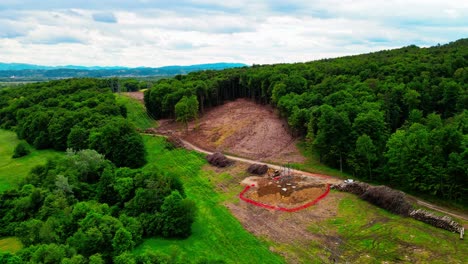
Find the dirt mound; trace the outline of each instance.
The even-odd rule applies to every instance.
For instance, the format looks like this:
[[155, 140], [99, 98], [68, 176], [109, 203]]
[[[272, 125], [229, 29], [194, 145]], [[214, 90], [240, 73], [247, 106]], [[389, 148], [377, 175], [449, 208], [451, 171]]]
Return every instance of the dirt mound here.
[[253, 164], [248, 167], [247, 171], [252, 174], [261, 175], [265, 174], [268, 170], [268, 166], [267, 165], [257, 164]]
[[221, 153], [217, 152], [211, 155], [207, 155], [206, 158], [209, 163], [214, 166], [219, 167], [226, 167], [232, 164], [234, 162], [230, 160], [225, 156]]
[[196, 122], [190, 122], [188, 134], [182, 125], [166, 120], [159, 120], [159, 132], [170, 131], [174, 131], [184, 139], [196, 145], [212, 151], [217, 151], [231, 153], [240, 156], [257, 160], [278, 162], [283, 163], [291, 162], [298, 163], [305, 161], [296, 146], [297, 139], [291, 135], [287, 123], [279, 118], [272, 107], [255, 103], [246, 99], [238, 99], [231, 102], [227, 102], [223, 105], [210, 109]]
[[316, 186], [304, 187], [297, 190], [277, 187], [276, 185], [267, 186], [260, 188], [256, 191], [249, 193], [246, 197], [259, 202], [262, 203], [275, 206], [285, 206], [289, 207], [293, 205], [296, 206], [314, 200], [323, 194], [326, 190], [325, 183], [321, 186]]
[[243, 194], [245, 198], [249, 199], [256, 202], [270, 206], [289, 208], [300, 206], [307, 203], [315, 200], [327, 191], [328, 185], [324, 182], [318, 179], [300, 175], [282, 175], [278, 177], [273, 175], [261, 177], [255, 176], [245, 178], [241, 183], [250, 187], [248, 191]]

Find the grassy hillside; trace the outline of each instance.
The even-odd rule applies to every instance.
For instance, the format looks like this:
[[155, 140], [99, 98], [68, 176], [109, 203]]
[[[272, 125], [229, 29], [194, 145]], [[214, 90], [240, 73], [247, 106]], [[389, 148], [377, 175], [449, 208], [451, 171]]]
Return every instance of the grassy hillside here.
[[467, 247], [465, 240], [460, 240], [458, 235], [429, 225], [413, 219], [398, 216], [371, 205], [355, 196], [347, 193], [339, 203], [337, 216], [309, 226], [311, 232], [321, 233], [330, 232], [338, 237], [337, 242], [337, 251], [341, 253], [341, 259], [350, 261], [354, 263], [379, 263], [387, 261], [394, 262], [421, 263], [463, 263], [467, 253], [462, 249]]
[[117, 103], [123, 105], [127, 108], [127, 119], [131, 122], [138, 128], [142, 130], [152, 127], [156, 126], [157, 123], [147, 115], [145, 108], [142, 104], [135, 99], [124, 95], [119, 94], [115, 94]]
[[284, 261], [278, 256], [269, 251], [269, 244], [255, 237], [244, 229], [236, 218], [234, 218], [223, 204], [224, 196], [216, 192], [212, 183], [208, 180], [207, 173], [200, 169], [206, 163], [203, 157], [197, 153], [179, 149], [169, 151], [164, 148], [166, 144], [163, 138], [145, 136], [144, 139], [148, 154], [148, 165], [144, 168], [150, 171], [154, 167], [179, 175], [183, 181], [186, 193], [189, 198], [195, 200], [198, 208], [198, 215], [193, 227], [193, 233], [187, 240], [168, 240], [157, 238], [147, 240], [135, 250], [141, 252], [146, 250], [154, 252], [161, 252], [169, 254], [182, 263], [199, 261], [203, 259], [218, 260], [223, 260], [229, 263], [283, 263]]
[[[264, 259], [273, 256], [265, 246], [287, 254], [304, 263], [317, 260], [317, 256], [324, 256], [325, 260], [336, 254], [338, 260], [354, 263], [378, 263], [387, 261], [394, 262], [422, 263], [433, 262], [463, 263], [464, 258], [464, 249], [467, 241], [461, 241], [456, 234], [436, 228], [415, 220], [394, 215], [363, 201], [351, 194], [337, 193], [341, 197], [331, 210], [336, 210], [336, 216], [318, 221], [305, 221], [303, 228], [320, 237], [337, 240], [333, 247], [324, 247], [325, 241], [315, 240], [308, 245], [298, 244], [289, 244], [271, 240], [267, 237], [261, 237], [263, 242], [259, 242], [239, 225], [238, 220], [222, 205], [228, 203], [237, 203], [236, 195], [241, 190], [238, 183], [244, 176], [241, 171], [238, 175], [201, 171], [201, 167], [205, 162], [198, 154], [182, 150], [166, 151], [161, 138], [145, 137], [145, 142], [148, 152], [149, 163], [146, 169], [150, 169], [155, 166], [181, 175], [189, 197], [196, 200], [199, 207], [199, 216], [194, 226], [194, 234], [187, 240], [172, 241], [161, 239], [148, 239], [136, 251], [147, 250], [168, 253], [180, 261], [196, 258], [221, 259], [230, 262], [237, 257], [244, 259], [243, 255], [260, 256]], [[350, 176], [319, 163], [318, 158], [305, 150], [306, 146], [302, 143], [299, 147], [308, 158], [306, 164], [294, 164], [293, 166], [315, 172], [344, 177]], [[252, 252], [251, 248], [258, 242], [261, 250]], [[252, 262], [256, 262], [256, 258], [251, 256]], [[309, 211], [315, 212], [316, 208], [310, 208]], [[135, 100], [130, 103], [139, 104]]]
[[48, 158], [53, 158], [62, 154], [56, 151], [50, 150], [34, 150], [27, 156], [15, 159], [12, 159], [13, 151], [15, 147], [19, 142], [18, 138], [14, 132], [0, 129], [0, 193], [10, 188], [24, 178], [34, 166], [44, 164]]
[[[413, 219], [398, 216], [376, 207], [350, 194], [335, 192], [331, 195], [338, 202], [326, 203], [332, 206], [326, 210], [337, 211], [334, 217], [324, 217], [320, 220], [312, 219], [303, 219], [296, 228], [305, 228], [317, 238], [306, 244], [275, 241], [269, 235], [256, 237], [245, 230], [236, 218], [230, 213], [224, 204], [231, 203], [236, 204], [239, 200], [233, 199], [240, 190], [238, 180], [245, 176], [240, 169], [238, 175], [201, 170], [205, 162], [200, 154], [180, 149], [166, 150], [163, 138], [146, 136], [144, 140], [148, 151], [148, 163], [145, 170], [162, 169], [181, 176], [188, 197], [196, 201], [198, 208], [198, 217], [193, 227], [193, 235], [185, 240], [169, 240], [158, 238], [148, 239], [134, 251], [138, 253], [148, 251], [169, 254], [177, 261], [182, 262], [197, 261], [202, 259], [223, 260], [229, 263], [260, 263], [280, 263], [285, 261], [272, 253], [270, 249], [285, 253], [293, 259], [305, 263], [319, 259], [333, 259], [355, 263], [405, 262], [410, 263], [462, 263], [465, 255], [466, 240], [459, 240], [457, 234], [433, 227]], [[275, 226], [281, 226], [283, 221], [297, 217], [304, 218], [302, 214], [286, 214], [280, 217], [264, 220]], [[308, 209], [313, 214], [324, 209], [312, 207]], [[255, 210], [246, 209], [246, 214], [255, 214]], [[328, 244], [331, 238], [334, 242], [332, 246]]]

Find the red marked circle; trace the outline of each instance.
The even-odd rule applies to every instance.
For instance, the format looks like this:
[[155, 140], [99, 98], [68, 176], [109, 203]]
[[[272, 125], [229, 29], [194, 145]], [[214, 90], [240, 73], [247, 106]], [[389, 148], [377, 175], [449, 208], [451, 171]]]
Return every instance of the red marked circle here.
[[[239, 194], [239, 198], [244, 201], [246, 202], [263, 208], [277, 210], [287, 212], [296, 212], [309, 207], [317, 203], [328, 195], [330, 191], [330, 185], [328, 184], [327, 183], [325, 192], [318, 197], [314, 200], [298, 207], [291, 208], [287, 208], [269, 205], [258, 202], [248, 198], [244, 197], [244, 195], [250, 188], [250, 186], [246, 186], [246, 188]], [[254, 186], [254, 184], [251, 185]]]

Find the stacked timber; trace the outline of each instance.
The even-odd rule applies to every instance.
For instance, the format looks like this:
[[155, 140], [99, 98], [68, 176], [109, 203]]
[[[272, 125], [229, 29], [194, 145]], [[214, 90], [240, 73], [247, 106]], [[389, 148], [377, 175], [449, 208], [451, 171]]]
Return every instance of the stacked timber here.
[[462, 226], [458, 223], [454, 221], [451, 217], [447, 216], [438, 216], [428, 211], [422, 209], [419, 209], [415, 210], [410, 213], [410, 217], [411, 217], [417, 220], [424, 222], [433, 226], [447, 230], [453, 232], [460, 233], [462, 229]]

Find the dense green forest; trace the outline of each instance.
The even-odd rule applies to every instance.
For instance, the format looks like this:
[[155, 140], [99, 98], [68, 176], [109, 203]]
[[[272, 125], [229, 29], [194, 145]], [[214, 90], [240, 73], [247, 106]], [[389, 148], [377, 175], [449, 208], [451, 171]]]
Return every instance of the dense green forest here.
[[83, 150], [76, 152], [68, 150], [66, 157], [58, 160], [49, 160], [46, 165], [36, 166], [18, 188], [9, 190], [0, 195], [0, 236], [17, 236], [25, 247], [15, 254], [6, 253], [0, 254], [0, 263], [89, 263], [163, 263], [168, 260], [168, 256], [143, 253], [136, 256], [131, 253], [134, 247], [141, 243], [143, 238], [156, 236], [185, 238], [190, 235], [195, 215], [195, 206], [193, 201], [186, 199], [182, 183], [175, 176], [155, 170], [143, 172], [139, 169], [117, 168], [102, 155], [93, 150]]
[[455, 42], [428, 48], [413, 46], [362, 55], [295, 64], [259, 65], [247, 68], [197, 72], [158, 81], [153, 88], [145, 91], [145, 104], [151, 115], [159, 118], [174, 117], [183, 120], [175, 111], [178, 103], [196, 95], [201, 115], [208, 108], [221, 104], [225, 101], [243, 97], [252, 99], [259, 103], [275, 105], [282, 116], [287, 119], [292, 131], [305, 138], [310, 150], [319, 154], [321, 162], [348, 172], [364, 180], [383, 183], [414, 193], [450, 199], [466, 206], [468, 202], [467, 191], [468, 161], [468, 39], [462, 39]]
[[[125, 107], [117, 104], [113, 94], [111, 90], [120, 85], [115, 79], [71, 79], [65, 80], [28, 84], [13, 88], [0, 90], [0, 128], [14, 129], [20, 139], [24, 139], [36, 148], [41, 149], [51, 148], [62, 151], [71, 148], [75, 150], [88, 149], [94, 149], [118, 166], [136, 168], [141, 167], [145, 162], [145, 151], [141, 136], [136, 132], [133, 126], [125, 119], [127, 112]], [[126, 88], [128, 83], [133, 85], [134, 81], [124, 81], [121, 85]]]
[[[468, 162], [468, 40], [464, 39], [446, 45], [423, 49], [415, 46], [363, 55], [293, 64], [264, 65], [219, 71], [204, 71], [157, 81], [145, 94], [145, 104], [150, 114], [158, 118], [173, 117], [183, 122], [204, 113], [206, 109], [237, 98], [250, 98], [261, 104], [273, 104], [288, 121], [292, 132], [304, 138], [310, 151], [318, 154], [321, 162], [351, 173], [364, 180], [383, 183], [408, 191], [445, 198], [466, 205]], [[141, 168], [146, 162], [146, 153], [142, 137], [127, 119], [127, 108], [116, 101], [113, 92], [132, 91], [148, 87], [148, 83], [130, 79], [92, 79], [82, 78], [21, 85], [0, 90], [0, 127], [15, 131], [22, 141], [17, 146], [18, 158], [28, 153], [28, 144], [38, 149], [53, 149], [67, 152], [64, 156], [35, 167], [19, 185], [0, 194], [0, 237], [17, 237], [24, 247], [14, 254], [0, 253], [0, 263], [168, 263], [170, 256], [132, 250], [148, 237], [185, 238], [190, 235], [196, 209], [194, 202], [188, 199], [178, 175], [153, 168], [146, 170]]]
[[[177, 176], [156, 169], [148, 170], [137, 169], [146, 163], [143, 138], [126, 119], [127, 107], [118, 104], [112, 91], [115, 79], [71, 79], [43, 83], [29, 84], [0, 91], [0, 119], [2, 128], [15, 130], [19, 137], [38, 149], [51, 148], [68, 152], [64, 158], [51, 159], [44, 165], [36, 166], [19, 185], [0, 194], [0, 237], [18, 237], [24, 247], [15, 254], [5, 253], [0, 254], [0, 263], [163, 263], [168, 261], [168, 256], [149, 253], [131, 254], [133, 248], [139, 245], [145, 237], [185, 238], [191, 234], [191, 227], [195, 217], [195, 203], [186, 198], [182, 184]], [[14, 159], [27, 154], [28, 145], [22, 140], [14, 150]]]

